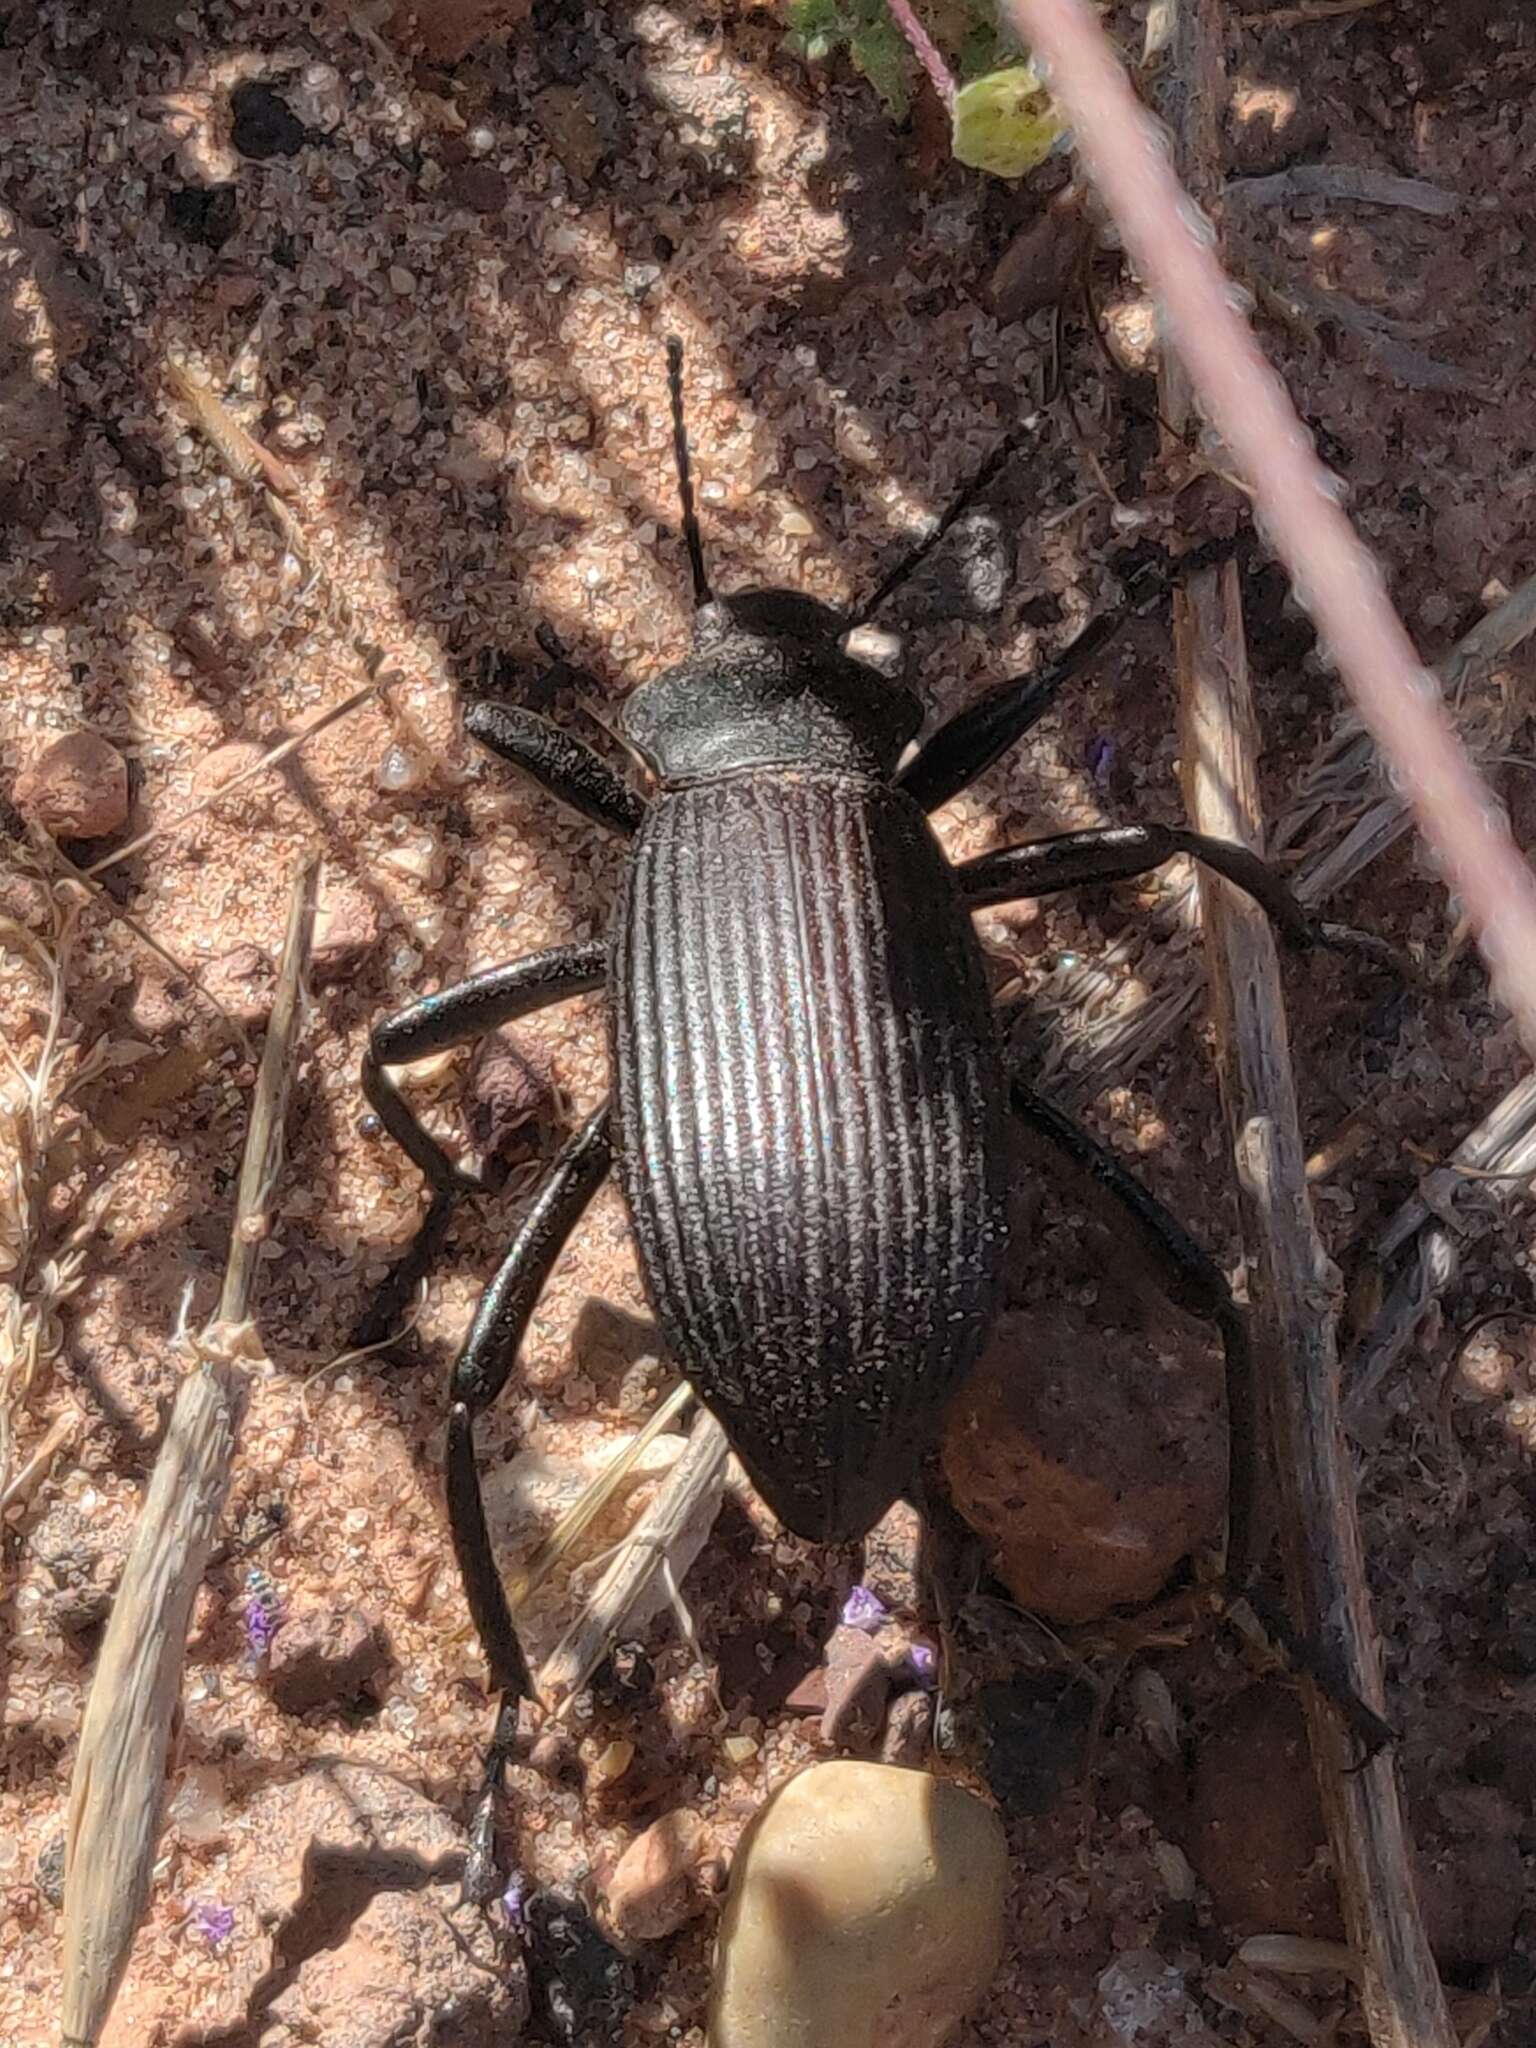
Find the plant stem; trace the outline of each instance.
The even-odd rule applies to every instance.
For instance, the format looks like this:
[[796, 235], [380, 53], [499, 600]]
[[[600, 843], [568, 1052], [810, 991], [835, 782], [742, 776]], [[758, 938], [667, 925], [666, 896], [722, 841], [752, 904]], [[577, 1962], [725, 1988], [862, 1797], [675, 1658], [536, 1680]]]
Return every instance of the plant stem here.
[[956, 93], [956, 84], [946, 65], [942, 56], [914, 11], [910, 0], [887, 0], [891, 16], [907, 40], [946, 109], [952, 108]]

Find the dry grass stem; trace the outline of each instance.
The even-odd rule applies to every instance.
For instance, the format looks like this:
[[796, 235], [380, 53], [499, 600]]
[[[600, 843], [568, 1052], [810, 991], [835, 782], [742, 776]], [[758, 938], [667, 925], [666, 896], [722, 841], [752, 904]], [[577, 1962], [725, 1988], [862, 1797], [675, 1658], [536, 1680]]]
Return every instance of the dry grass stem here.
[[707, 1410], [701, 1410], [685, 1451], [603, 1575], [584, 1608], [540, 1670], [537, 1680], [538, 1694], [557, 1711], [582, 1688], [616, 1641], [640, 1633], [663, 1606], [676, 1603], [678, 1588], [706, 1542], [723, 1498], [731, 1452], [722, 1427]]
[[244, 1029], [224, 1005], [205, 988], [198, 975], [115, 901], [108, 891], [94, 878], [95, 870], [84, 870], [75, 865], [46, 833], [34, 827], [34, 839], [42, 848], [48, 861], [89, 895], [92, 901], [113, 920], [119, 923], [166, 967], [175, 978], [186, 983], [202, 1003], [220, 1019], [234, 1042], [245, 1048], [249, 1045]]
[[103, 1639], [79, 1738], [67, 1821], [61, 2028], [64, 2048], [95, 2048], [127, 1964], [148, 1897], [160, 1829], [172, 1722], [180, 1695], [188, 1622], [226, 1496], [251, 1364], [261, 1353], [248, 1313], [250, 1292], [280, 1151], [314, 917], [319, 864], [308, 860], [296, 874], [276, 998], [252, 1106], [219, 1318], [194, 1341], [195, 1361], [182, 1382]]
[[47, 1472], [57, 1454], [74, 1435], [79, 1425], [79, 1419], [73, 1411], [66, 1411], [56, 1417], [27, 1461], [0, 1493], [0, 1513], [27, 1498]]
[[611, 1499], [630, 1470], [658, 1436], [668, 1430], [695, 1397], [687, 1382], [675, 1386], [629, 1443], [592, 1482], [542, 1542], [528, 1556], [519, 1572], [507, 1578], [508, 1597], [515, 1610], [537, 1591]]
[[[1277, 1491], [1288, 1597], [1308, 1639], [1322, 1646], [1340, 1682], [1379, 1714], [1384, 1710], [1379, 1645], [1370, 1609], [1352, 1481], [1339, 1424], [1334, 1316], [1326, 1258], [1311, 1215], [1277, 948], [1268, 917], [1251, 899], [1213, 877], [1201, 879], [1222, 1096], [1237, 1169], [1243, 1238], [1250, 1257], [1251, 1326]], [[1355, 1770], [1351, 1738], [1333, 1707], [1310, 1682], [1304, 1687], [1312, 1748], [1349, 1937], [1365, 1962], [1361, 2001], [1375, 2048], [1453, 2048], [1454, 2037], [1420, 1913], [1394, 1761], [1388, 1751]], [[1248, 672], [1239, 578], [1231, 564], [1193, 578], [1174, 603], [1186, 797], [1196, 830], [1257, 849], [1264, 846], [1256, 767], [1257, 725]], [[1183, 0], [1169, 71], [1184, 173], [1198, 199], [1215, 201], [1220, 191], [1223, 29], [1217, 0]], [[1182, 361], [1169, 356], [1162, 370], [1162, 412], [1177, 439], [1195, 414], [1192, 378]]]
[[1527, 1196], [1536, 1173], [1536, 1074], [1526, 1074], [1467, 1135], [1445, 1163], [1426, 1175], [1415, 1194], [1400, 1206], [1373, 1247], [1372, 1256], [1378, 1267], [1401, 1266], [1372, 1324], [1348, 1362], [1347, 1419], [1356, 1436], [1370, 1437], [1378, 1421], [1371, 1409], [1376, 1394], [1408, 1348], [1433, 1304], [1441, 1298], [1461, 1270], [1461, 1242]]
[[[44, 992], [42, 1032], [22, 1056], [8, 1040], [0, 1037], [0, 1320], [0, 1500], [11, 1501], [18, 1425], [63, 1347], [59, 1311], [82, 1283], [88, 1241], [101, 1220], [107, 1197], [100, 1184], [68, 1200], [64, 1190], [87, 1168], [89, 1129], [73, 1101], [79, 1090], [105, 1072], [112, 1056], [105, 1037], [82, 1050], [65, 1039], [68, 974], [84, 892], [71, 882], [47, 880], [32, 872], [43, 893], [46, 922], [38, 932], [10, 917], [0, 917], [0, 950], [22, 974], [35, 977]], [[31, 862], [23, 855], [20, 872], [31, 873]]]

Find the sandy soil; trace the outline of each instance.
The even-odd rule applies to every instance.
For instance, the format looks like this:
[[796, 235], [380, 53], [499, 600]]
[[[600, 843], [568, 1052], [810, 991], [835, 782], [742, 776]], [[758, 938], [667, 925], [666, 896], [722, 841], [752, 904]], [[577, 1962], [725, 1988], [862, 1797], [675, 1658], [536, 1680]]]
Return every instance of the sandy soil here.
[[[556, 8], [451, 64], [406, 57], [361, 8], [18, 4], [0, 25], [0, 745], [11, 777], [58, 734], [88, 727], [127, 756], [137, 852], [105, 872], [68, 963], [66, 1067], [103, 1038], [117, 1064], [81, 1092], [109, 1179], [57, 1360], [14, 1419], [20, 1467], [59, 1415], [73, 1420], [47, 1475], [4, 1515], [0, 1764], [0, 2040], [25, 2048], [54, 2038], [60, 1914], [46, 1878], [102, 1613], [182, 1365], [173, 1334], [215, 1303], [254, 1061], [195, 983], [260, 1039], [294, 862], [314, 848], [353, 949], [317, 988], [256, 1309], [264, 1346], [227, 1518], [235, 1543], [199, 1596], [164, 1858], [111, 2039], [154, 2047], [296, 2041], [269, 2009], [283, 1972], [341, 1941], [367, 1895], [261, 1918], [262, 1862], [293, 1864], [268, 1795], [326, 1756], [393, 1772], [464, 1820], [487, 1722], [482, 1669], [449, 1556], [439, 1483], [447, 1363], [551, 1135], [604, 1092], [603, 1006], [590, 997], [527, 1021], [515, 1041], [547, 1093], [504, 1194], [464, 1213], [406, 1344], [327, 1371], [421, 1214], [419, 1177], [368, 1124], [355, 1077], [371, 1021], [472, 969], [604, 929], [618, 870], [613, 847], [467, 746], [457, 726], [461, 688], [532, 680], [537, 624], [560, 632], [603, 714], [687, 643], [687, 569], [674, 524], [661, 337], [686, 339], [691, 427], [713, 575], [849, 598], [1035, 402], [1050, 320], [1000, 322], [987, 297], [994, 265], [1064, 171], [1008, 188], [960, 171], [840, 70], [807, 72], [768, 6]], [[1533, 565], [1531, 361], [1536, 40], [1516, 9], [1397, 4], [1314, 22], [1246, 15], [1232, 42], [1234, 171], [1268, 174], [1296, 160], [1414, 176], [1460, 195], [1451, 214], [1291, 197], [1249, 208], [1250, 281], [1312, 309], [1270, 338], [1424, 651], [1433, 658]], [[1360, 1472], [1409, 1801], [1464, 1925], [1444, 1942], [1469, 2040], [1526, 2043], [1536, 2030], [1536, 1772], [1523, 1731], [1533, 1685], [1530, 1240], [1516, 1204], [1472, 1248], [1444, 1318], [1388, 1389]], [[1163, 2037], [1275, 2043], [1298, 2036], [1224, 2001], [1219, 1968], [1259, 1919], [1193, 1882], [1182, 1852], [1203, 1797], [1259, 1865], [1296, 1803], [1282, 1771], [1212, 1789], [1200, 1766], [1252, 1669], [1232, 1642], [1206, 1637], [1149, 1654], [1180, 1720], [1176, 1757], [1159, 1756], [1157, 1690], [1114, 1690], [1085, 1769], [1009, 1819], [1017, 1875], [1008, 1966], [961, 2041], [1080, 2048], [1116, 2041], [1095, 1988], [1122, 1953], [1155, 1950], [1187, 1980]], [[532, 1881], [601, 1884], [621, 1846], [662, 1810], [693, 1806], [724, 1853], [770, 1784], [814, 1749], [783, 1694], [818, 1654], [858, 1560], [816, 1555], [733, 1503], [686, 1590], [720, 1705], [669, 1624], [654, 1630], [655, 1696], [589, 1699], [566, 1776], [518, 1771], [507, 1848]], [[1068, 305], [1066, 388], [990, 498], [1003, 576], [998, 603], [928, 597], [911, 670], [935, 712], [1053, 648], [1116, 587], [1109, 560], [1158, 486], [1145, 306], [1109, 251], [1093, 263], [1108, 355]], [[1319, 1193], [1321, 1222], [1346, 1273], [1384, 1215], [1520, 1072], [1520, 1055], [1470, 956], [1433, 992], [1394, 996], [1335, 962], [1296, 969], [1293, 1032], [1308, 1135], [1320, 1143], [1367, 1097], [1376, 1135]], [[1167, 632], [1139, 625], [1078, 696], [938, 821], [956, 854], [1070, 823], [1179, 815]], [[617, 1192], [595, 1202], [537, 1311], [521, 1383], [486, 1440], [591, 1461], [643, 1412], [664, 1374], [585, 1305], [643, 1306]], [[1092, 1114], [1225, 1260], [1238, 1252], [1202, 1031], [1192, 1029]], [[363, 1704], [284, 1712], [244, 1633], [254, 1567], [285, 1616], [361, 1610], [388, 1652]], [[1249, 588], [1269, 803], [1278, 810], [1338, 704], [1274, 570]], [[999, 981], [1023, 999], [1124, 932], [1142, 905], [1130, 889], [987, 916]], [[296, 515], [355, 632], [174, 398], [169, 361], [188, 363], [297, 478]], [[700, 2042], [709, 1918], [643, 1950], [621, 2039]], [[1443, 951], [1454, 921], [1433, 875], [1400, 847], [1341, 906], [1351, 920]], [[182, 826], [188, 804], [363, 679], [357, 638], [378, 645], [399, 680], [260, 782]], [[1049, 1213], [1021, 1298], [1055, 1285], [1104, 1310], [1101, 1252]], [[13, 1046], [35, 1059], [46, 988], [20, 958], [2, 984]], [[1019, 1653], [994, 1598], [971, 1616], [969, 1676], [997, 1677]], [[1358, 2028], [1338, 1979], [1293, 1988], [1324, 2041]], [[444, 1129], [490, 1096], [460, 1061], [432, 1084]], [[1403, 325], [1386, 340], [1315, 317], [1324, 291]], [[1499, 774], [1523, 841], [1536, 835], [1528, 761]], [[1050, 1727], [1015, 1736], [1050, 1779]], [[623, 1740], [636, 1759], [606, 1787], [596, 1764]], [[214, 1940], [198, 1910], [228, 1904], [234, 1930]], [[1506, 1310], [1469, 1352], [1455, 1333]], [[56, 1227], [79, 1190], [65, 1160]]]

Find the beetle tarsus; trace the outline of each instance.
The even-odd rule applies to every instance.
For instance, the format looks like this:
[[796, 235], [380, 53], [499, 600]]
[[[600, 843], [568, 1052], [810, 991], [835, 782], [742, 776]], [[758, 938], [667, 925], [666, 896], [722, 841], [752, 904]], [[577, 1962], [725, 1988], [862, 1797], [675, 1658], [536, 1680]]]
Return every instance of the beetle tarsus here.
[[519, 1714], [517, 1698], [503, 1695], [498, 1707], [495, 1730], [486, 1757], [481, 1786], [468, 1833], [467, 1853], [461, 1884], [461, 1899], [470, 1904], [484, 1907], [500, 1893], [503, 1872], [496, 1851], [497, 1800], [504, 1781], [505, 1770], [516, 1748]]
[[1338, 1713], [1359, 1749], [1355, 1760], [1349, 1768], [1351, 1773], [1365, 1769], [1383, 1750], [1399, 1742], [1399, 1732], [1353, 1688], [1337, 1647], [1321, 1639], [1297, 1630], [1276, 1602], [1254, 1583], [1255, 1574], [1249, 1572], [1246, 1583], [1233, 1581], [1229, 1602], [1241, 1599], [1295, 1672], [1310, 1679]]

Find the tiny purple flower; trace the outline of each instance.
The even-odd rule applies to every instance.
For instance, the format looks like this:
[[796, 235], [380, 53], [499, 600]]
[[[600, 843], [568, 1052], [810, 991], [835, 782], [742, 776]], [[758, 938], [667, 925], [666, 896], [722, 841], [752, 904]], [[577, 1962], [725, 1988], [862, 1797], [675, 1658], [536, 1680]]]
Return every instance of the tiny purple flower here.
[[1113, 772], [1118, 751], [1116, 741], [1110, 736], [1097, 736], [1090, 742], [1087, 752], [1087, 763], [1092, 780], [1101, 788], [1107, 785]]
[[193, 1929], [212, 1947], [218, 1947], [229, 1938], [234, 1929], [235, 1917], [234, 1908], [225, 1905], [206, 1903], [197, 1907], [192, 1920]]
[[908, 1646], [906, 1661], [918, 1689], [925, 1691], [935, 1690], [938, 1683], [938, 1662], [937, 1653], [931, 1645], [918, 1641]]
[[500, 1899], [501, 1908], [510, 1926], [521, 1931], [524, 1921], [524, 1907], [527, 1890], [525, 1882], [518, 1875], [513, 1875]]
[[864, 1585], [855, 1585], [848, 1594], [840, 1613], [841, 1625], [874, 1635], [888, 1619], [888, 1608]]
[[244, 1611], [245, 1630], [249, 1654], [253, 1660], [259, 1660], [266, 1655], [281, 1621], [281, 1608], [275, 1591], [266, 1575], [252, 1571], [247, 1580], [247, 1598]]

